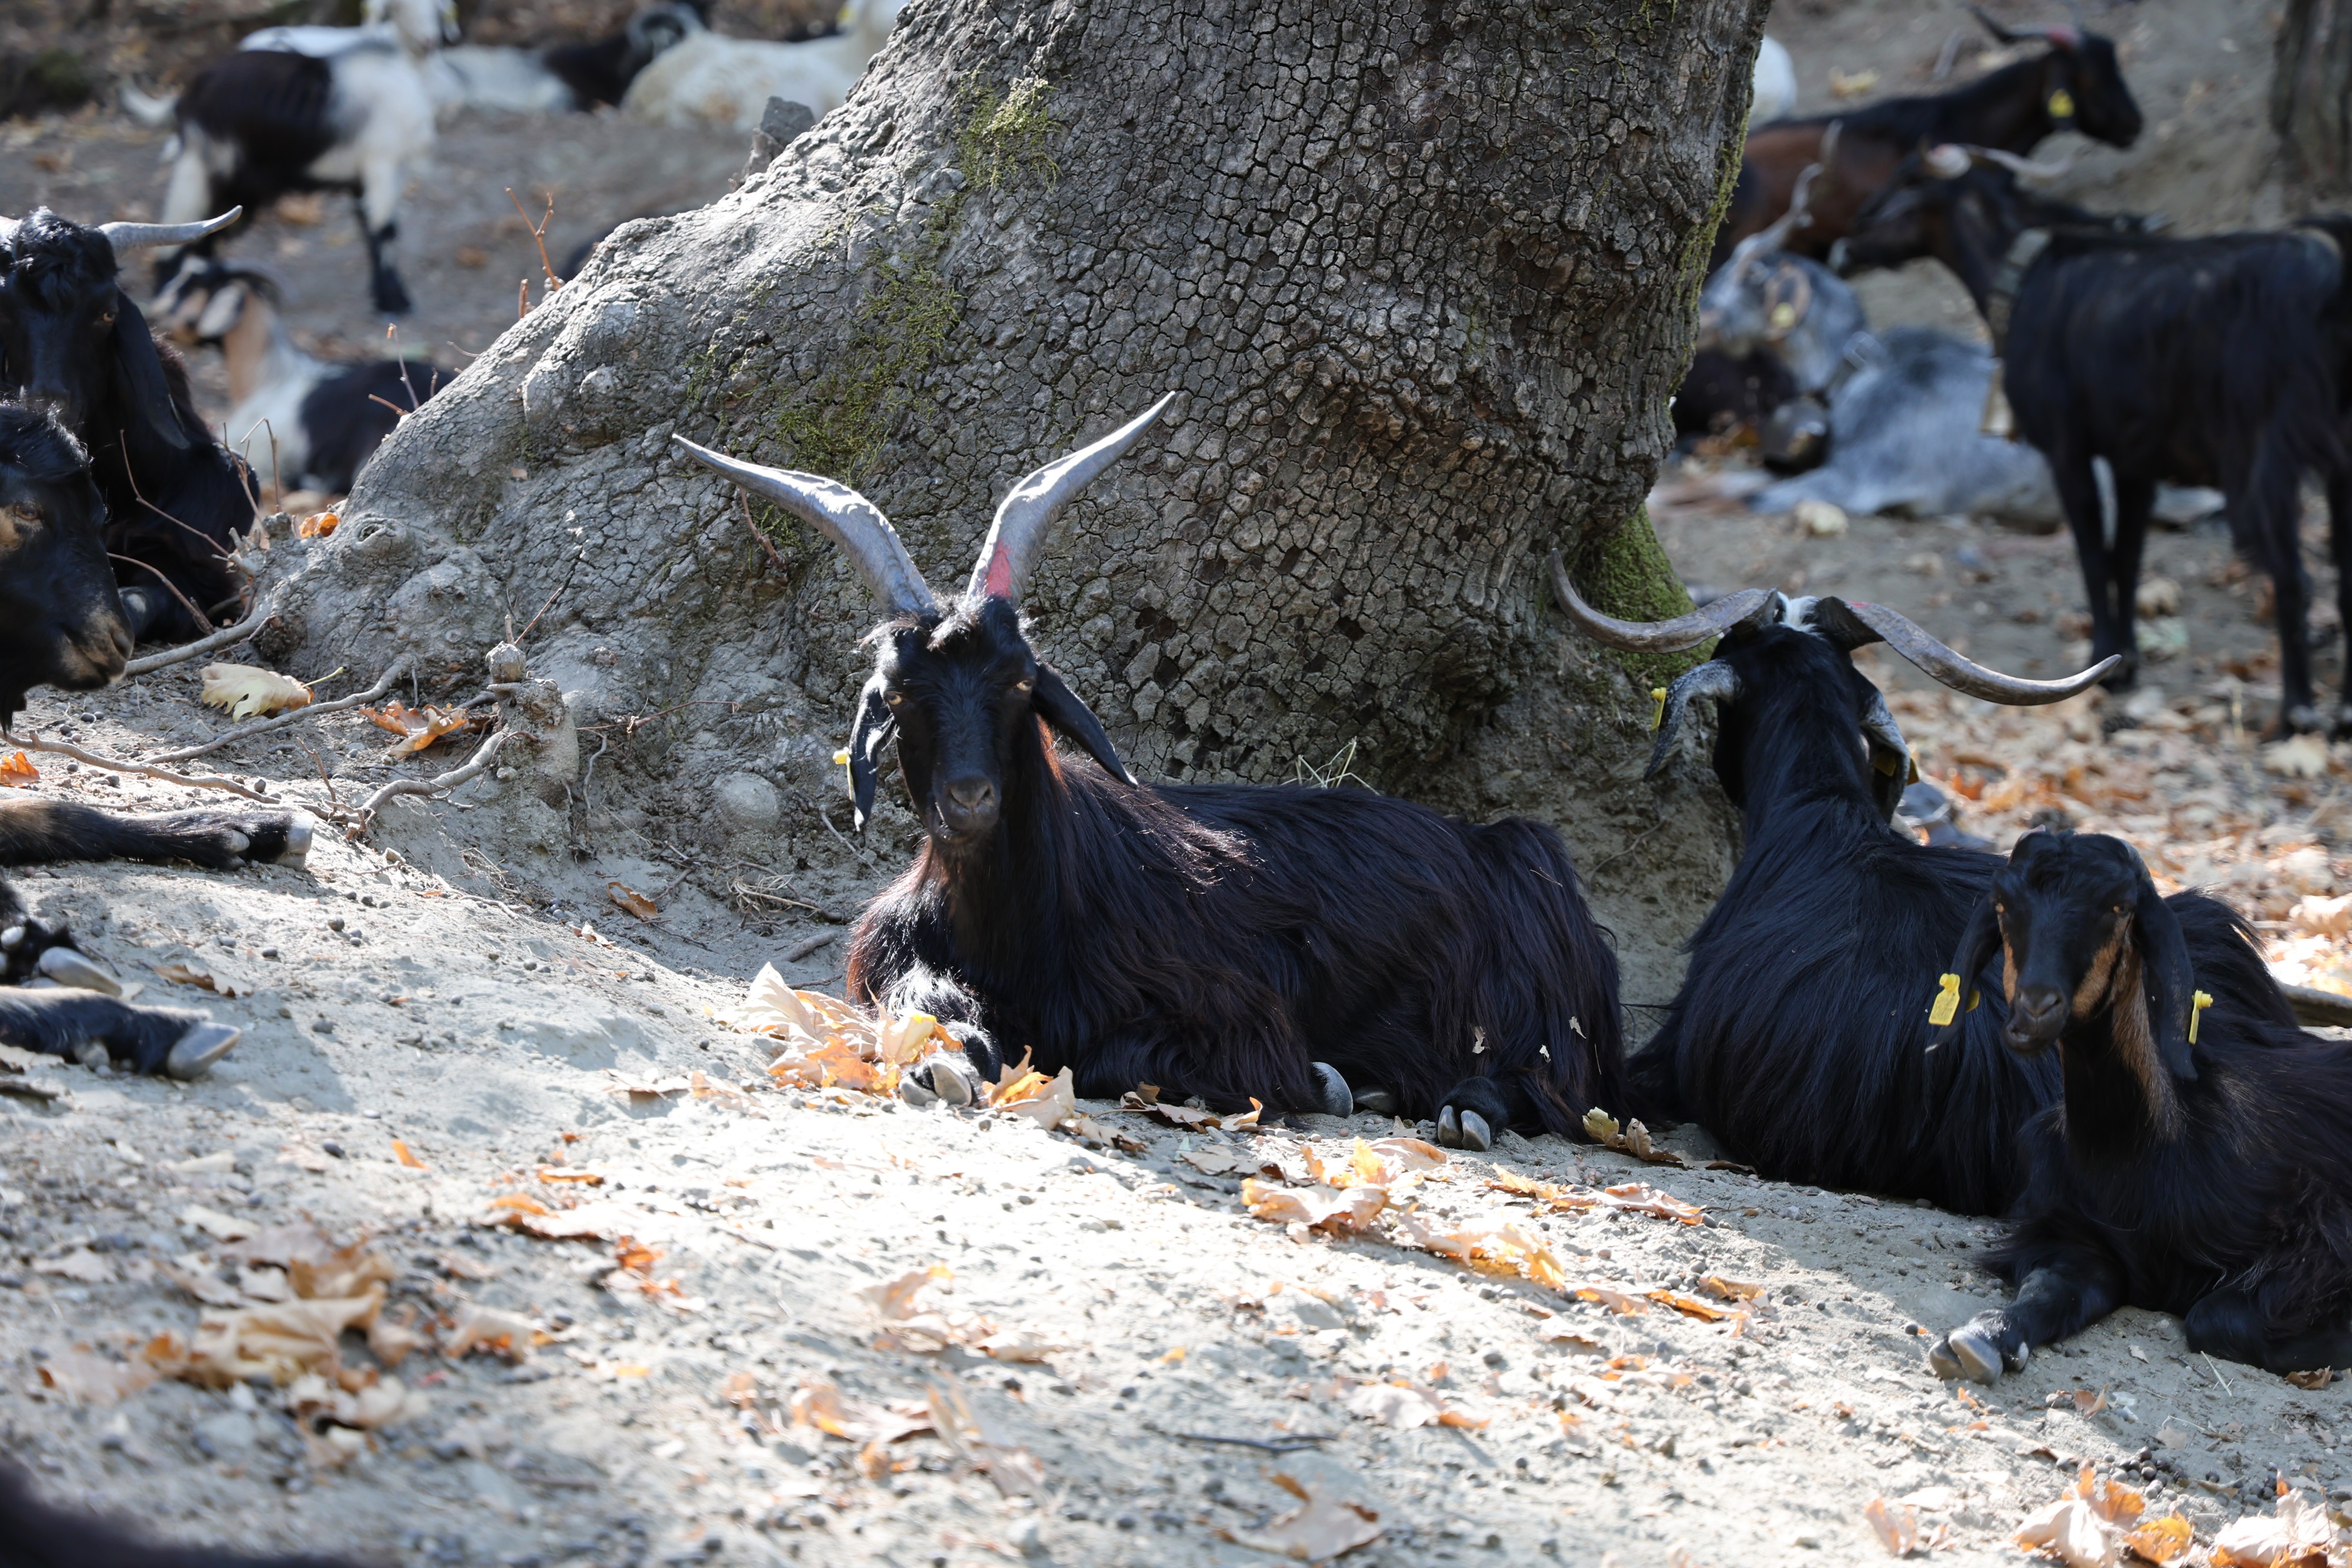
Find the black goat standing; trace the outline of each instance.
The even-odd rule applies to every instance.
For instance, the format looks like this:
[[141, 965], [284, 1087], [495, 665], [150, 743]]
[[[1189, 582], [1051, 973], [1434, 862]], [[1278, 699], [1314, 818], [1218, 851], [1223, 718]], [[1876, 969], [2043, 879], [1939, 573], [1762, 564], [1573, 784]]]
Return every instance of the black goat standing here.
[[[1017, 603], [1057, 513], [1156, 420], [1166, 400], [1133, 423], [1021, 480], [1002, 505], [961, 600], [940, 605], [881, 512], [852, 490], [815, 477], [742, 464], [682, 441], [696, 457], [829, 533], [857, 566], [887, 611], [849, 748], [858, 823], [871, 811], [883, 750], [892, 742], [928, 840], [916, 864], [865, 912], [852, 942], [847, 984], [857, 999], [940, 1017], [964, 1044], [921, 1088], [961, 1101], [1025, 1049], [1044, 1071], [1072, 1068], [1080, 1095], [1112, 1098], [1144, 1082], [1220, 1108], [1346, 1111], [1352, 1103], [1436, 1120], [1441, 1142], [1485, 1149], [1506, 1126], [1576, 1134], [1584, 1110], [1617, 1093], [1621, 1054], [1616, 961], [1581, 899], [1573, 865], [1553, 832], [1524, 818], [1475, 826], [1369, 791], [1270, 786], [1140, 786], [1129, 776], [1097, 719], [1034, 651], [1020, 624]], [[1080, 746], [1097, 767], [1074, 766], [1050, 744], [1049, 731]]]
[[[100, 536], [101, 504], [82, 454], [68, 433], [39, 411], [0, 404], [0, 726], [13, 719], [36, 684], [79, 691], [104, 687], [121, 676], [132, 646]], [[0, 877], [0, 1038], [24, 1047], [93, 1062], [111, 1056], [140, 1071], [198, 1077], [233, 1046], [239, 1031], [189, 1011], [131, 1006], [114, 998], [120, 984], [74, 948], [70, 936], [35, 919], [11, 884]], [[288, 812], [203, 810], [135, 818], [71, 804], [14, 795], [0, 805], [0, 867], [66, 859], [185, 859], [223, 869], [251, 860], [302, 860], [312, 829]], [[60, 988], [13, 988], [39, 979]]]
[[[1841, 248], [1840, 270], [1935, 256], [1967, 287], [1990, 328], [2018, 436], [2046, 457], [2076, 546], [2091, 616], [2094, 658], [2121, 658], [2113, 684], [2127, 684], [2136, 673], [2135, 598], [2152, 500], [2159, 480], [2221, 489], [2237, 546], [2271, 575], [2281, 645], [2282, 730], [2318, 729], [2307, 634], [2308, 582], [2300, 559], [2298, 481], [2306, 470], [2328, 478], [2344, 465], [2336, 379], [2348, 327], [2339, 298], [2345, 272], [2336, 243], [2315, 229], [2179, 238], [2041, 225], [2006, 169], [1974, 164], [1952, 178], [1933, 172], [1954, 150], [1932, 149], [1864, 212]], [[2113, 472], [2116, 517], [2111, 545], [2092, 462], [2104, 457]], [[2335, 538], [2339, 561], [2352, 568], [2352, 518], [2339, 517]], [[2346, 571], [2347, 610], [2352, 612], [2352, 570]]]
[[1888, 826], [1912, 767], [1907, 746], [1880, 692], [1853, 667], [1853, 650], [1882, 639], [1937, 680], [1972, 696], [2016, 705], [2054, 701], [2088, 689], [2099, 668], [2055, 683], [2020, 680], [1974, 665], [1885, 606], [1747, 590], [1675, 620], [1648, 626], [1604, 617], [1580, 600], [1555, 556], [1554, 590], [1571, 619], [1605, 645], [1650, 652], [1676, 651], [1720, 637], [1713, 657], [1670, 685], [1649, 772], [1664, 764], [1690, 703], [1711, 700], [1718, 722], [1713, 769], [1743, 816], [1744, 852], [1722, 897], [1688, 942], [1689, 966], [1662, 1028], [1628, 1063], [1634, 1113], [1659, 1120], [1694, 1120], [1769, 1178], [1925, 1198], [1958, 1212], [1998, 1213], [2019, 1188], [2013, 1152], [2018, 1129], [2059, 1092], [2054, 1068], [2019, 1059], [1998, 1044], [1999, 1005], [1969, 1015], [1960, 1040], [1931, 1057], [1924, 982], [1937, 973], [1999, 863], [1989, 852], [1921, 845]]
[[[2124, 79], [2111, 39], [2068, 26], [2005, 28], [1979, 11], [1979, 19], [2004, 45], [2036, 40], [2049, 44], [2047, 52], [2021, 59], [1942, 94], [1883, 100], [1826, 116], [1778, 121], [1750, 132], [1725, 221], [1716, 239], [1710, 271], [1728, 258], [1737, 243], [1765, 227], [1788, 210], [1805, 168], [1819, 162], [1831, 164], [1830, 173], [1813, 195], [1813, 220], [1790, 240], [1790, 248], [1819, 258], [1847, 232], [1860, 209], [1896, 176], [1902, 163], [1922, 144], [1973, 144], [2022, 155], [2059, 131], [2070, 130], [2117, 147], [2132, 146], [2143, 127], [2142, 115]], [[1842, 128], [1833, 158], [1823, 153], [1832, 125]]]
[[132, 633], [138, 639], [183, 640], [207, 629], [198, 616], [236, 610], [242, 589], [232, 564], [236, 535], [254, 520], [257, 493], [247, 466], [213, 437], [194, 408], [177, 351], [158, 342], [117, 279], [121, 258], [143, 247], [184, 243], [235, 221], [236, 214], [193, 225], [75, 224], [44, 208], [19, 221], [0, 219], [0, 395], [51, 408], [86, 448], [105, 508], [106, 550], [114, 556]]
[[2031, 1350], [2069, 1337], [2125, 1304], [2183, 1315], [2189, 1349], [2283, 1373], [2352, 1364], [2352, 1045], [2303, 1034], [2242, 917], [2194, 890], [2161, 898], [2132, 847], [2110, 837], [2033, 832], [2021, 838], [1960, 941], [1951, 971], [1973, 977], [1991, 968], [2007, 1005], [2002, 1046], [2021, 1058], [2056, 1062], [2063, 1100], [2032, 1119], [2021, 1139], [2028, 1180], [1994, 1265], [2016, 1285], [2016, 1299], [1942, 1337], [1929, 1353], [1939, 1374], [1990, 1381], [2024, 1364]]

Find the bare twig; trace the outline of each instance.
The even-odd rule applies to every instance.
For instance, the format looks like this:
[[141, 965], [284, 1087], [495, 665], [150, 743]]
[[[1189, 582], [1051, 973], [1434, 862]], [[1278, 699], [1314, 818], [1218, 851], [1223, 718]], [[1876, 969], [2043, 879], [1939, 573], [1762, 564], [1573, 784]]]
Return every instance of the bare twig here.
[[748, 492], [738, 488], [738, 497], [748, 526], [781, 574], [789, 578], [789, 573], [772, 542], [758, 526], [749, 506]]
[[[169, 513], [147, 500], [140, 489], [131, 468], [127, 450], [127, 437], [118, 432], [118, 442], [122, 452], [124, 472], [131, 486], [134, 497], [142, 507], [184, 531], [225, 559], [234, 559], [234, 553], [207, 533]], [[259, 495], [248, 492], [248, 502], [256, 518], [259, 516]]]
[[784, 953], [784, 962], [789, 963], [800, 962], [837, 939], [840, 933], [836, 931], [822, 932], [797, 944]]
[[398, 419], [405, 419], [413, 410], [404, 408], [381, 395], [371, 393], [368, 396], [370, 401], [373, 401], [394, 412]]
[[828, 813], [820, 808], [819, 816], [830, 834], [837, 840], [849, 854], [862, 865], [873, 863], [871, 855], [852, 843], [831, 821]]
[[1163, 1436], [1179, 1440], [1204, 1444], [1249, 1447], [1276, 1454], [1283, 1454], [1310, 1449], [1333, 1438], [1329, 1434], [1300, 1434], [1270, 1439], [1203, 1433], [1174, 1431], [1152, 1427]]
[[236, 645], [256, 634], [275, 613], [275, 598], [256, 608], [246, 619], [230, 627], [224, 628], [191, 643], [129, 661], [124, 668], [125, 677], [141, 675]]
[[201, 626], [210, 630], [212, 623], [161, 569], [131, 556], [109, 552], [109, 559], [118, 563], [137, 567], [152, 574]]
[[38, 735], [8, 733], [10, 741], [28, 751], [59, 755], [103, 770], [150, 777], [185, 786], [222, 790], [250, 799], [274, 805], [286, 804], [219, 775], [188, 775], [161, 768], [92, 753], [66, 742], [47, 740]]
[[427, 780], [396, 780], [380, 788], [359, 807], [354, 819], [346, 828], [347, 837], [357, 838], [364, 833], [378, 811], [391, 800], [401, 795], [442, 795], [478, 776], [488, 768], [508, 742], [522, 731], [509, 729], [498, 731], [487, 739], [466, 764]]
[[160, 754], [150, 760], [160, 763], [185, 761], [237, 742], [281, 729], [297, 722], [344, 710], [383, 696], [405, 669], [409, 656], [404, 655], [393, 661], [372, 689], [328, 702], [312, 704], [271, 718], [261, 720], [226, 732], [202, 744]]
[[551, 219], [554, 206], [552, 192], [547, 193], [546, 213], [537, 226], [531, 227], [527, 214], [510, 186], [506, 191], [522, 220], [529, 228], [537, 245], [551, 293], [561, 289], [565, 281], [554, 273], [544, 243], [544, 232]]

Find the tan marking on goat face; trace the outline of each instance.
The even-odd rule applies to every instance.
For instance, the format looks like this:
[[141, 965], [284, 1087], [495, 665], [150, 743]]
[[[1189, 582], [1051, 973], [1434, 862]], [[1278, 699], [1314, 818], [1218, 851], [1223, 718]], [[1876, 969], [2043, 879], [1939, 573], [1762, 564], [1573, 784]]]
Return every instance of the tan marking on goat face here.
[[2001, 942], [2003, 966], [2002, 978], [2002, 989], [2005, 1001], [2013, 1011], [2017, 1001], [2018, 981], [2018, 964], [2004, 928]]
[[31, 506], [20, 503], [0, 506], [0, 552], [12, 552], [23, 543], [27, 533], [38, 524], [41, 515]]
[[[2121, 957], [2129, 948], [2128, 938], [2130, 921], [2123, 917], [2088, 965], [2071, 1000], [2071, 1021], [2084, 1023], [2116, 1004], [2114, 984]], [[2137, 962], [2131, 966], [2137, 974]]]
[[2138, 948], [2129, 938], [2133, 921], [2127, 916], [2118, 921], [2116, 933], [2093, 967], [2094, 977], [2104, 972], [2104, 981], [2094, 993], [2093, 976], [2088, 976], [2074, 995], [2073, 1016], [2079, 1023], [2105, 1011], [2109, 1023], [2109, 1037], [2116, 1057], [2139, 1083], [2150, 1123], [2163, 1139], [2178, 1133], [2181, 1113], [2169, 1073], [2156, 1046]]

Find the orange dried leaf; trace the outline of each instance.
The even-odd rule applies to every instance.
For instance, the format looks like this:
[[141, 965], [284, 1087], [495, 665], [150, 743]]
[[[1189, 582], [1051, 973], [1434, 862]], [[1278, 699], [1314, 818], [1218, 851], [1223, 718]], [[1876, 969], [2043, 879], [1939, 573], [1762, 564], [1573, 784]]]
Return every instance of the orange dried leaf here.
[[1377, 1540], [1381, 1532], [1378, 1511], [1369, 1506], [1310, 1489], [1290, 1475], [1276, 1473], [1271, 1479], [1300, 1500], [1301, 1506], [1256, 1530], [1218, 1530], [1218, 1533], [1226, 1540], [1253, 1550], [1300, 1562], [1324, 1562]]
[[606, 888], [608, 899], [616, 906], [641, 921], [649, 921], [655, 919], [659, 909], [653, 900], [618, 881], [608, 881]]
[[340, 515], [331, 510], [309, 515], [298, 521], [295, 526], [295, 537], [301, 540], [329, 537], [340, 524]]
[[1684, 1314], [1706, 1321], [1718, 1321], [1739, 1316], [1738, 1312], [1716, 1306], [1700, 1299], [1678, 1293], [1664, 1288], [1658, 1288], [1646, 1292], [1649, 1299], [1664, 1304]]
[[207, 666], [203, 671], [199, 700], [205, 705], [226, 710], [233, 721], [309, 706], [312, 700], [310, 689], [302, 682], [262, 668], [239, 664], [219, 663]]
[[1864, 1506], [1863, 1514], [1890, 1554], [1898, 1557], [1906, 1555], [1918, 1545], [1919, 1532], [1916, 1510], [1909, 1506], [1901, 1507], [1899, 1514], [1882, 1494]]
[[472, 715], [465, 710], [445, 710], [428, 703], [423, 710], [413, 710], [395, 700], [381, 709], [360, 708], [356, 710], [376, 725], [402, 738], [392, 747], [387, 756], [397, 760], [424, 751], [447, 736], [470, 727], [475, 721]]
[[1339, 1188], [1319, 1185], [1295, 1191], [1254, 1179], [1244, 1181], [1242, 1193], [1244, 1203], [1256, 1217], [1274, 1223], [1298, 1223], [1339, 1235], [1365, 1231], [1387, 1205], [1388, 1195], [1384, 1188], [1367, 1186]]
[[2135, 1553], [2151, 1563], [2158, 1564], [2169, 1563], [2186, 1554], [2193, 1544], [2193, 1528], [2189, 1521], [2177, 1512], [2145, 1523], [2131, 1531], [2126, 1538], [2126, 1543]]
[[0, 761], [0, 785], [10, 787], [26, 787], [37, 781], [40, 775], [26, 752], [20, 749], [14, 752]]
[[398, 1163], [407, 1168], [423, 1171], [431, 1169], [410, 1148], [403, 1140], [395, 1139], [391, 1142], [392, 1153]]

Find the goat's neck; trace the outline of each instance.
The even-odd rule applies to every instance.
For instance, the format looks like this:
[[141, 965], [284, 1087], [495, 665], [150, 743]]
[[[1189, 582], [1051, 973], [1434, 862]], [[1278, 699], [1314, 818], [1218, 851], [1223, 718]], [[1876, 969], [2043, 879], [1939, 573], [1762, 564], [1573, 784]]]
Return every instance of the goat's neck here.
[[1054, 892], [1061, 881], [1054, 819], [1066, 787], [1057, 767], [1044, 755], [1042, 745], [1036, 755], [1019, 758], [1006, 784], [1006, 810], [986, 842], [949, 855], [934, 845], [928, 849], [960, 955], [996, 966], [1011, 963], [1051, 921]]
[[1937, 121], [1937, 140], [1993, 147], [2021, 154], [2030, 153], [2053, 129], [2046, 104], [2047, 56], [2012, 63], [1952, 92]]
[[2023, 225], [1989, 215], [1972, 206], [1956, 216], [1941, 258], [1967, 289], [1980, 315], [1988, 315], [1994, 283], [2010, 248], [2025, 228]]
[[241, 405], [258, 393], [299, 374], [310, 363], [310, 357], [298, 348], [278, 313], [260, 300], [250, 300], [221, 341], [231, 403]]
[[2126, 939], [2112, 976], [2105, 1003], [2094, 1016], [2069, 1023], [2060, 1043], [2063, 1084], [2065, 1137], [2071, 1152], [2094, 1163], [2134, 1158], [2178, 1135], [2183, 1119], [2178, 1091], [2155, 1047], [2137, 949]]
[[1810, 826], [1826, 814], [1861, 832], [1884, 833], [1886, 826], [1869, 787], [1869, 764], [1855, 716], [1838, 700], [1809, 694], [1804, 700], [1777, 708], [1751, 731], [1742, 762], [1743, 829], [1749, 843], [1757, 843], [1801, 818]]

